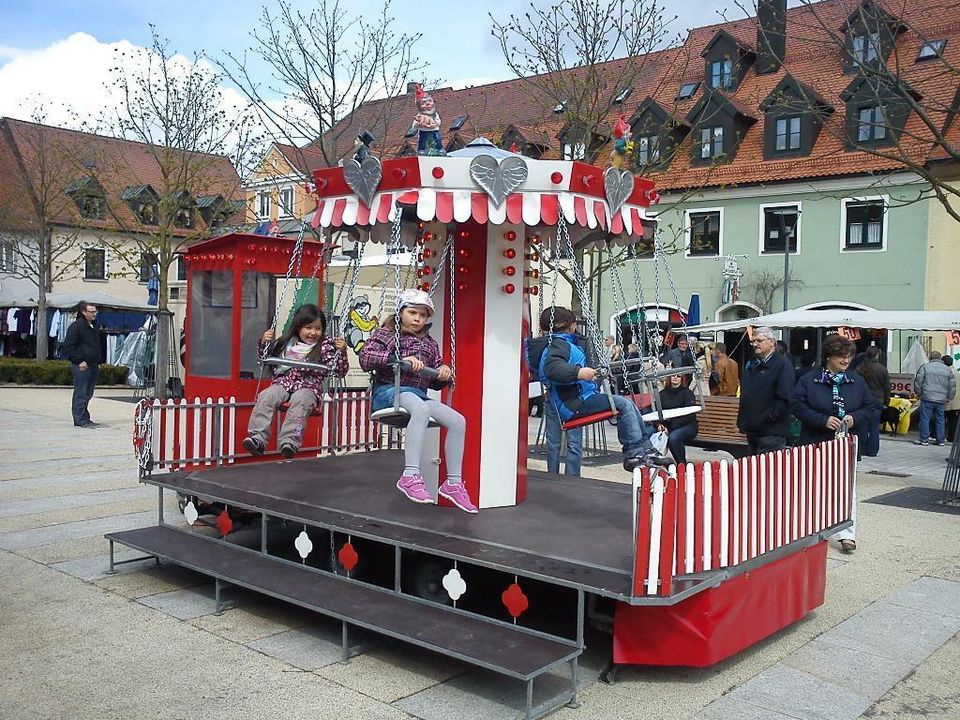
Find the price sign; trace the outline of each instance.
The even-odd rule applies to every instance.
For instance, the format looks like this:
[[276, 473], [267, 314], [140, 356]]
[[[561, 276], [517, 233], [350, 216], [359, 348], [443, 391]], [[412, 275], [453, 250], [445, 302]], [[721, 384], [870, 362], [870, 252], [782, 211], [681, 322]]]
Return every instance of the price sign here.
[[960, 345], [960, 330], [952, 330], [945, 333], [947, 345], [950, 346], [955, 346]]
[[852, 341], [859, 341], [861, 337], [860, 328], [854, 328], [842, 326], [838, 328], [838, 334]]
[[914, 376], [909, 374], [890, 373], [890, 388], [891, 394], [903, 396], [914, 394], [913, 384]]
[[673, 345], [675, 336], [672, 330], [668, 330], [664, 337], [664, 347], [672, 347]]

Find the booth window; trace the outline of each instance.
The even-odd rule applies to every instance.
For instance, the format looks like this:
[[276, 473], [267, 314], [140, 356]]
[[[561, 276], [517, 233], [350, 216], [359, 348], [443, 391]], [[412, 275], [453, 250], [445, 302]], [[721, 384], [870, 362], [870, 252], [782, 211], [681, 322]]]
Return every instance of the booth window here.
[[[260, 338], [273, 321], [272, 313], [275, 303], [276, 278], [269, 273], [243, 272], [241, 281], [242, 289], [241, 305], [240, 350], [240, 378], [253, 379], [259, 370], [258, 364], [259, 358], [257, 345]], [[277, 337], [284, 332], [287, 319], [281, 310], [277, 324]]]
[[232, 316], [233, 296], [233, 272], [219, 270], [215, 271], [196, 271], [192, 272], [190, 327], [190, 371], [193, 375], [217, 378], [230, 378], [231, 373], [233, 338]]

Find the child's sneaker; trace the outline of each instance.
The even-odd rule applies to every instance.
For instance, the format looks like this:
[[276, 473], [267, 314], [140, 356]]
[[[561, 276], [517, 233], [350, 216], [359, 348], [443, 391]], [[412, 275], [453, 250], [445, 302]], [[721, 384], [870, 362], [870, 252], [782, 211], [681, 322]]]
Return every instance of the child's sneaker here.
[[253, 437], [246, 437], [242, 442], [243, 448], [253, 455], [258, 456], [262, 456], [264, 453], [264, 446], [262, 442]]
[[452, 502], [460, 509], [468, 513], [474, 514], [478, 512], [478, 508], [473, 504], [463, 483], [451, 483], [448, 479], [438, 488], [438, 493]]
[[426, 489], [422, 475], [418, 473], [413, 475], [404, 475], [400, 477], [397, 483], [397, 488], [410, 500], [417, 503], [426, 504], [432, 504], [434, 500]]
[[294, 445], [290, 444], [283, 444], [280, 448], [280, 452], [282, 456], [286, 459], [291, 459], [295, 457], [297, 453], [298, 449]]

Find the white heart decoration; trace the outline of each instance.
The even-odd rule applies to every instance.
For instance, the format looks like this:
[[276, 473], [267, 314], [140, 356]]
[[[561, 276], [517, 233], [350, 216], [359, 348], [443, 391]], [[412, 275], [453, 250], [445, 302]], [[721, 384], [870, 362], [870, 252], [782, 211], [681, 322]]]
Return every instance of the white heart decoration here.
[[304, 529], [297, 537], [294, 543], [296, 550], [304, 561], [313, 549], [313, 545], [312, 541]]
[[465, 582], [458, 570], [459, 569], [453, 568], [445, 575], [442, 581], [443, 586], [453, 601], [456, 601], [465, 594], [467, 587]]
[[623, 205], [632, 193], [634, 185], [634, 177], [631, 172], [610, 167], [604, 173], [604, 187], [607, 200], [611, 215], [615, 214]]
[[365, 159], [360, 163], [353, 158], [344, 161], [343, 166], [344, 179], [348, 186], [352, 189], [369, 209], [382, 179], [382, 167], [379, 159], [371, 156]]
[[198, 511], [191, 499], [184, 508], [183, 514], [187, 522], [190, 526], [194, 525], [198, 518]]
[[505, 158], [499, 163], [494, 157], [487, 155], [477, 155], [471, 162], [469, 168], [471, 177], [478, 186], [486, 192], [493, 201], [495, 206], [499, 208], [509, 194], [515, 191], [526, 182], [528, 175], [528, 169], [525, 161], [522, 157], [514, 156]]

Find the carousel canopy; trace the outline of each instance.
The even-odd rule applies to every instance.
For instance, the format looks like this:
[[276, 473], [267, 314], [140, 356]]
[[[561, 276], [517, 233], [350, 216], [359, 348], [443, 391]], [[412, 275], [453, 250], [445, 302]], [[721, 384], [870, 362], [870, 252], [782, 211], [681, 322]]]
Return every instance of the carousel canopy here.
[[535, 160], [497, 148], [480, 138], [463, 149], [446, 156], [405, 157], [381, 162], [372, 156], [361, 163], [347, 159], [343, 167], [320, 169], [313, 173], [319, 203], [311, 222], [315, 227], [332, 228], [355, 226], [368, 227], [393, 221], [399, 209], [411, 207], [417, 219], [426, 222], [465, 222], [469, 220], [492, 224], [557, 225], [561, 218], [570, 225], [635, 238], [643, 235], [647, 207], [660, 201], [652, 182], [625, 171], [601, 168], [576, 161]]

